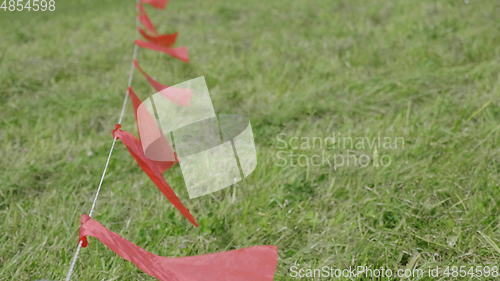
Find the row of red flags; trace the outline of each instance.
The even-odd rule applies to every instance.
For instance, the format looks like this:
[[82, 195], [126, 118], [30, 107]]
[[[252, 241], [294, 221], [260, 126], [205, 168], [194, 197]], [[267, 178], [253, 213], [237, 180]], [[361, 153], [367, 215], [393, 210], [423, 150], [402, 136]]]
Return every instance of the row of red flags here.
[[138, 16], [139, 20], [143, 27], [139, 27], [138, 30], [145, 40], [135, 40], [135, 44], [140, 47], [162, 52], [181, 60], [185, 62], [189, 61], [187, 48], [183, 47], [178, 47], [174, 48], [172, 47], [175, 43], [177, 37], [177, 33], [169, 34], [159, 34], [148, 15], [142, 3], [150, 4], [154, 7], [161, 9], [165, 7], [168, 1], [164, 0], [150, 1], [142, 1], [137, 4]]
[[[80, 238], [83, 247], [88, 247], [87, 236], [93, 236], [118, 255], [134, 264], [144, 272], [162, 281], [273, 281], [278, 259], [277, 247], [272, 246], [258, 246], [229, 251], [198, 256], [171, 258], [159, 256], [150, 253], [106, 228], [98, 222], [87, 215], [81, 215]], [[112, 135], [120, 140], [140, 167], [174, 207], [178, 209], [185, 218], [195, 226], [199, 225], [191, 213], [184, 205], [164, 178], [162, 174], [178, 161], [163, 162], [151, 160], [145, 156], [140, 140], [131, 133], [124, 131], [118, 123]], [[179, 34], [159, 34], [147, 13], [144, 4], [148, 4], [157, 9], [164, 9], [169, 0], [140, 0], [137, 5], [138, 19], [142, 26], [137, 29], [144, 40], [136, 40], [135, 44], [139, 47], [161, 52], [185, 62], [189, 61], [187, 47], [173, 47]], [[157, 92], [169, 87], [158, 82], [144, 71], [136, 60], [134, 66]], [[135, 118], [137, 123], [137, 110], [141, 102], [131, 86], [127, 91], [134, 107]], [[185, 105], [189, 103], [190, 95], [182, 98], [167, 96], [171, 101], [180, 105]], [[147, 120], [151, 120], [150, 125], [155, 126], [154, 116], [150, 116]], [[168, 141], [163, 139], [165, 146], [169, 146]]]

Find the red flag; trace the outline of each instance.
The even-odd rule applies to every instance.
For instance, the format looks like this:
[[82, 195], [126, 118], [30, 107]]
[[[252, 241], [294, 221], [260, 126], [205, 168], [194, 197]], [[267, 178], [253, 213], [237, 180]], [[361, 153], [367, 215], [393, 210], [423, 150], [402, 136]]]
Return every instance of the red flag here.
[[137, 60], [134, 60], [133, 63], [136, 68], [148, 81], [153, 88], [158, 92], [168, 87], [167, 85], [162, 84], [158, 82], [145, 72], [140, 66]]
[[164, 9], [168, 3], [168, 0], [141, 0], [141, 3], [148, 4], [158, 9]]
[[273, 281], [278, 259], [277, 247], [273, 246], [257, 246], [229, 251], [196, 256], [172, 258], [155, 255], [143, 249], [106, 228], [97, 221], [91, 218], [87, 215], [81, 215], [80, 238], [82, 242], [82, 247], [86, 247], [88, 244], [86, 236], [92, 236], [96, 238], [110, 249], [121, 257], [131, 262], [141, 270], [149, 275], [154, 277], [161, 281]]
[[135, 40], [135, 44], [139, 46], [140, 47], [162, 52], [185, 62], [189, 62], [188, 52], [187, 48], [183, 47], [171, 48], [167, 48], [153, 43], [140, 40]]
[[137, 4], [138, 16], [138, 18], [142, 25], [150, 32], [155, 35], [159, 34], [158, 33], [152, 22], [149, 17], [146, 11], [141, 3]]
[[[135, 42], [138, 46], [165, 53], [171, 56], [179, 59], [185, 62], [189, 61], [187, 48], [183, 47], [173, 48], [171, 47], [175, 42], [178, 33], [170, 34], [159, 35], [155, 27], [149, 17], [142, 3], [137, 3], [138, 17], [139, 20], [146, 30], [140, 29], [138, 30], [147, 41], [137, 40]], [[147, 2], [155, 7], [161, 5], [161, 1], [152, 1]], [[148, 34], [147, 32], [152, 33]], [[166, 1], [164, 4], [166, 5]]]
[[143, 37], [148, 41], [152, 43], [163, 47], [168, 48], [172, 47], [176, 40], [178, 33], [167, 34], [157, 35], [149, 35], [146, 30], [142, 29], [143, 28], [138, 28], [138, 30]]
[[[137, 60], [134, 60], [134, 65], [139, 72], [146, 78], [151, 86], [163, 96], [170, 100], [172, 102], [181, 106], [189, 106], [192, 98], [192, 91], [189, 89], [174, 88], [169, 88], [169, 86], [162, 84], [157, 81], [144, 71], [140, 66]], [[170, 90], [164, 90], [168, 88]]]
[[[165, 172], [167, 170], [177, 162], [177, 157], [170, 144], [161, 131], [157, 125], [156, 120], [146, 111], [141, 111], [140, 114], [142, 114], [141, 119], [141, 126], [139, 123], [138, 113], [138, 109], [142, 101], [138, 98], [134, 91], [132, 87], [128, 88], [129, 97], [131, 98], [134, 109], [134, 114], [138, 131], [141, 139], [154, 139], [154, 144], [149, 143], [150, 147], [155, 150], [150, 153], [154, 153], [163, 159], [176, 159], [173, 161], [160, 161], [150, 160], [157, 165], [161, 173]], [[143, 129], [141, 132], [141, 128], [145, 129], [145, 132]], [[144, 152], [144, 145], [143, 150]]]
[[193, 225], [198, 226], [198, 224], [190, 212], [182, 203], [169, 185], [162, 176], [162, 170], [165, 167], [161, 167], [156, 163], [145, 156], [140, 141], [131, 134], [120, 129], [121, 125], [117, 124], [115, 130], [113, 130], [113, 136], [121, 140], [131, 154], [144, 172], [146, 173], [164, 195]]

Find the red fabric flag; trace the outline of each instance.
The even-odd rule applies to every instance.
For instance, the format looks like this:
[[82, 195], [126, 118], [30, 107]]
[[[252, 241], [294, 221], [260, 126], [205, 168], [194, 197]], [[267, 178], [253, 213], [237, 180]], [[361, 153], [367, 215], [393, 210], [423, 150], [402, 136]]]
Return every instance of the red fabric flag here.
[[[140, 34], [148, 41], [136, 40], [135, 42], [139, 47], [146, 48], [164, 53], [181, 60], [187, 63], [189, 60], [187, 48], [183, 47], [173, 48], [171, 47], [175, 42], [178, 33], [170, 34], [159, 35], [155, 27], [149, 17], [143, 5], [144, 1], [137, 4], [138, 16], [139, 20], [146, 30], [139, 29]], [[152, 1], [147, 2], [155, 7], [161, 5], [161, 1]], [[152, 34], [148, 34], [148, 32]]]
[[141, 0], [141, 3], [148, 4], [158, 9], [164, 9], [168, 3], [168, 0]]
[[141, 270], [149, 275], [154, 277], [161, 281], [273, 281], [278, 259], [277, 247], [273, 246], [257, 246], [229, 251], [196, 256], [172, 258], [155, 255], [143, 249], [106, 228], [97, 221], [91, 218], [87, 215], [81, 215], [80, 238], [82, 242], [82, 247], [86, 247], [88, 244], [86, 236], [93, 236], [122, 258], [131, 262]]
[[174, 103], [183, 106], [189, 106], [192, 98], [192, 94], [191, 90], [178, 88], [173, 89], [164, 91], [166, 89], [170, 87], [160, 83], [153, 78], [142, 69], [137, 60], [134, 60], [133, 63], [137, 70], [147, 79], [149, 83], [156, 91], [161, 92], [162, 95]]
[[156, 51], [162, 52], [180, 60], [185, 62], [189, 62], [188, 52], [187, 48], [183, 47], [171, 48], [166, 48], [160, 45], [158, 45], [153, 43], [140, 40], [135, 40], [135, 44], [139, 46], [140, 47], [150, 49]]
[[143, 37], [148, 41], [152, 43], [163, 47], [168, 48], [172, 47], [176, 40], [178, 33], [167, 34], [157, 35], [149, 35], [146, 30], [142, 29], [143, 28], [138, 28], [138, 30]]
[[162, 84], [158, 82], [145, 72], [140, 66], [137, 60], [134, 60], [133, 63], [136, 68], [148, 81], [153, 88], [158, 92], [168, 87], [167, 85]]
[[142, 4], [138, 3], [140, 4], [137, 4], [138, 16], [138, 18], [141, 24], [150, 32], [155, 35], [159, 34], [158, 33], [155, 27], [149, 17], [147, 13]]
[[117, 124], [115, 130], [113, 130], [113, 136], [121, 140], [131, 154], [144, 172], [146, 173], [164, 195], [193, 225], [198, 226], [198, 224], [190, 212], [182, 203], [169, 185], [162, 176], [162, 170], [165, 167], [159, 167], [156, 163], [145, 156], [140, 141], [136, 137], [129, 133], [120, 129], [121, 125]]
[[[134, 109], [134, 114], [138, 131], [141, 139], [154, 139], [153, 143], [146, 143], [154, 150], [150, 153], [154, 153], [163, 159], [176, 159], [173, 161], [160, 161], [150, 160], [155, 163], [160, 170], [161, 174], [167, 170], [177, 162], [177, 157], [170, 144], [166, 139], [161, 131], [158, 126], [154, 117], [150, 115], [147, 111], [142, 111], [139, 113], [138, 109], [142, 101], [138, 98], [134, 91], [132, 87], [128, 88], [129, 97], [131, 98]], [[138, 114], [142, 114], [141, 118], [141, 125], [139, 122]], [[144, 146], [142, 146], [143, 150], [144, 152]], [[141, 132], [141, 127], [143, 129]], [[147, 136], [143, 134], [147, 134]]]

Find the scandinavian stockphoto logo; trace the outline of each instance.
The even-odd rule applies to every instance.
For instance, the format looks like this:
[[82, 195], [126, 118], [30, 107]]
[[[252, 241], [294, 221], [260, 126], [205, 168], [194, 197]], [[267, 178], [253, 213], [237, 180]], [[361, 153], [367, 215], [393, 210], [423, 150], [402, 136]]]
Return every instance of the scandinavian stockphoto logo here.
[[256, 152], [251, 124], [248, 119], [238, 115], [216, 115], [204, 77], [199, 77], [164, 89], [143, 101], [137, 110], [137, 121], [143, 150], [147, 158], [156, 161], [178, 161], [181, 169], [190, 198], [196, 198], [220, 190], [238, 182], [252, 173], [257, 164]]
[[401, 136], [384, 136], [379, 134], [375, 136], [353, 136], [349, 134], [343, 134], [339, 132], [334, 132], [327, 136], [288, 136], [284, 134], [277, 135], [275, 144], [276, 150], [276, 165], [280, 167], [330, 167], [334, 169], [347, 168], [364, 168], [368, 167], [381, 168], [385, 168], [389, 166], [393, 163], [393, 156], [391, 152], [404, 149], [405, 145], [405, 138]]

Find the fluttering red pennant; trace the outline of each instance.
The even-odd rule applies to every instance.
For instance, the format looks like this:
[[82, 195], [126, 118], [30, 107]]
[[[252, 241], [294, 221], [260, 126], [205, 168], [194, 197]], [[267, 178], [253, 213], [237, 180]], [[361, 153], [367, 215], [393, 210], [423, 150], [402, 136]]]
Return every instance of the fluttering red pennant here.
[[[132, 87], [129, 87], [128, 90], [129, 97], [131, 98], [134, 109], [134, 114], [137, 127], [141, 139], [153, 140], [155, 146], [151, 145], [151, 147], [155, 149], [150, 153], [156, 154], [163, 159], [172, 159], [172, 161], [160, 161], [150, 160], [157, 165], [161, 173], [165, 172], [167, 170], [177, 162], [177, 157], [170, 144], [166, 139], [157, 124], [153, 116], [146, 111], [142, 111], [139, 113], [138, 109], [142, 101], [138, 98], [134, 91]], [[138, 118], [138, 113], [141, 114], [141, 118]], [[139, 119], [141, 120], [141, 124], [139, 124]], [[147, 135], [142, 134], [147, 132]], [[144, 145], [143, 150], [144, 152]]]
[[185, 47], [167, 48], [150, 42], [139, 40], [135, 40], [135, 44], [142, 48], [145, 48], [164, 53], [185, 62], [189, 62], [188, 49]]
[[168, 0], [141, 0], [141, 3], [148, 4], [158, 9], [164, 9], [168, 3]]
[[134, 60], [133, 63], [135, 67], [148, 81], [151, 86], [158, 92], [168, 87], [169, 86], [160, 83], [153, 78], [142, 69], [137, 60]]
[[121, 141], [142, 169], [150, 178], [169, 201], [180, 211], [182, 215], [190, 221], [193, 225], [198, 226], [198, 224], [190, 212], [182, 203], [175, 193], [163, 177], [162, 172], [165, 168], [164, 166], [160, 166], [156, 163], [145, 156], [140, 140], [130, 133], [127, 132], [120, 129], [121, 125], [117, 124], [115, 130], [113, 130], [113, 136], [121, 140]]
[[139, 27], [139, 31], [146, 41], [139, 40], [135, 40], [135, 44], [140, 47], [150, 49], [156, 51], [162, 52], [185, 62], [189, 62], [188, 52], [187, 48], [183, 47], [172, 48], [173, 43], [174, 44], [177, 37], [177, 33], [159, 35], [154, 25], [148, 15], [142, 3], [147, 3], [152, 5], [156, 7], [160, 7], [166, 5], [166, 1], [154, 1], [152, 0], [147, 2], [142, 1], [142, 2], [137, 4], [138, 16], [140, 23], [144, 26], [145, 30], [140, 28]]
[[174, 103], [183, 106], [187, 106], [190, 104], [192, 97], [192, 92], [188, 89], [182, 89], [178, 88], [170, 90], [164, 91], [166, 89], [170, 87], [161, 83], [160, 83], [153, 78], [142, 69], [137, 60], [133, 61], [135, 67], [147, 80], [152, 87], [162, 95]]
[[86, 236], [93, 236], [122, 258], [131, 262], [141, 270], [147, 274], [156, 278], [161, 281], [273, 281], [278, 259], [277, 248], [274, 246], [257, 246], [222, 252], [195, 256], [172, 258], [155, 255], [143, 249], [122, 237], [118, 234], [107, 229], [97, 221], [91, 218], [87, 215], [81, 215], [80, 238], [83, 247], [89, 246]]
[[176, 40], [178, 33], [167, 34], [157, 35], [151, 35], [145, 30], [141, 28], [137, 28], [140, 33], [144, 38], [146, 40], [152, 43], [163, 47], [168, 48], [172, 47]]
[[156, 29], [148, 15], [145, 9], [142, 4], [138, 3], [137, 5], [138, 15], [139, 22], [150, 32], [155, 35], [158, 35], [158, 33]]

